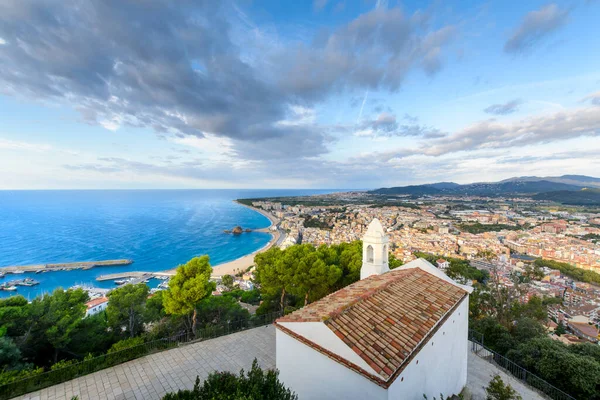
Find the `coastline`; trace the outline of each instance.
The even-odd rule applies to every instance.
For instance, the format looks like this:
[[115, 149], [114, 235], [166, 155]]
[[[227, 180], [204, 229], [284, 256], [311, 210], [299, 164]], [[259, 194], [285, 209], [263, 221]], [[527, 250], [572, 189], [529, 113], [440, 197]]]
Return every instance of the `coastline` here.
[[[271, 233], [272, 239], [263, 247], [249, 254], [234, 260], [216, 265], [212, 266], [213, 270], [212, 277], [220, 277], [224, 275], [234, 275], [245, 270], [254, 264], [254, 258], [256, 254], [266, 251], [285, 238], [282, 231], [278, 229], [273, 231], [271, 227], [275, 226], [279, 223], [279, 219], [273, 215], [263, 210], [240, 203], [236, 200], [234, 200], [235, 203], [248, 208], [263, 215], [268, 218], [271, 224], [266, 228], [257, 229], [255, 231]], [[174, 275], [176, 270], [175, 268], [170, 270], [164, 271], [165, 274]]]

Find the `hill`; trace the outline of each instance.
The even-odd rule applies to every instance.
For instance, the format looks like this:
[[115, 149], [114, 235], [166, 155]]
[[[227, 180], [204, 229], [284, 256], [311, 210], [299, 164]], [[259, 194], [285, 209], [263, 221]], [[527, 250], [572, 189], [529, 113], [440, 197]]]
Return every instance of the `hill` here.
[[535, 194], [532, 198], [536, 200], [543, 200], [556, 202], [569, 205], [596, 205], [600, 206], [600, 189], [582, 189], [578, 191], [555, 191]]
[[[565, 175], [556, 177], [538, 177], [532, 176], [516, 177], [496, 182], [486, 182], [467, 184], [463, 185], [451, 182], [444, 182], [429, 184], [383, 188], [371, 191], [370, 194], [383, 195], [435, 196], [440, 195], [458, 195], [501, 196], [513, 195], [518, 196], [541, 196], [535, 199], [556, 201], [567, 204], [581, 204], [592, 205], [596, 204], [596, 188], [600, 189], [600, 178], [578, 175]], [[545, 197], [539, 195], [552, 193]]]

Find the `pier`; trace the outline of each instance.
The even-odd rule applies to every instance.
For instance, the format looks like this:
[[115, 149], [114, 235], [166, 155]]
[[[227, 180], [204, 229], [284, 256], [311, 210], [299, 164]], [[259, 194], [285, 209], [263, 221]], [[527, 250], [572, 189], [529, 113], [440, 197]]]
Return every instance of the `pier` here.
[[175, 273], [165, 272], [140, 272], [134, 271], [132, 272], [127, 272], [108, 274], [102, 275], [96, 278], [97, 281], [122, 280], [128, 280], [122, 284], [138, 284], [146, 281], [150, 279], [155, 278], [166, 280], [168, 278], [172, 277]]
[[117, 260], [87, 261], [81, 262], [60, 263], [14, 266], [10, 266], [0, 267], [0, 274], [5, 273], [42, 272], [79, 269], [89, 269], [102, 266], [121, 266], [133, 264], [133, 260], [129, 259], [119, 259]]

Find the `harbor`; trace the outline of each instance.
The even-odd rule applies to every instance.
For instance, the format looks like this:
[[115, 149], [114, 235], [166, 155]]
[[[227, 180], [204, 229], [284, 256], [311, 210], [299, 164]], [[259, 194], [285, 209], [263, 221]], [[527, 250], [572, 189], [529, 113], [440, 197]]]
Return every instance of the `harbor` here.
[[168, 280], [174, 275], [169, 272], [143, 272], [133, 271], [131, 272], [126, 272], [102, 275], [96, 278], [97, 281], [113, 281], [118, 287], [129, 284], [148, 283], [150, 279], [157, 279], [162, 281], [157, 288], [164, 289], [168, 287]]
[[8, 281], [1, 284], [0, 285], [0, 290], [5, 291], [16, 291], [18, 286], [24, 286], [29, 287], [34, 286], [40, 284], [38, 283], [40, 282], [30, 278], [24, 278], [26, 279]]
[[42, 264], [18, 266], [10, 266], [0, 267], [0, 276], [8, 273], [17, 274], [28, 272], [43, 273], [53, 271], [66, 271], [78, 269], [87, 270], [96, 267], [121, 266], [131, 265], [134, 261], [130, 259], [118, 259], [114, 260], [90, 261], [77, 262], [61, 263]]

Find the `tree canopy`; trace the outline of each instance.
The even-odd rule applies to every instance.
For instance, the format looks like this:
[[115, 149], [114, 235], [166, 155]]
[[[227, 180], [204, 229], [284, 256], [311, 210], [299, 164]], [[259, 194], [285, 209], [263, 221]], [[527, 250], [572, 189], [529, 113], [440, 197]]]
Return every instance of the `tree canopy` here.
[[143, 329], [144, 316], [149, 290], [148, 286], [144, 283], [140, 283], [136, 285], [129, 284], [110, 291], [108, 294], [109, 300], [106, 310], [109, 326], [116, 332], [120, 332], [124, 330], [130, 338], [137, 336]]
[[192, 321], [192, 332], [196, 335], [197, 312], [196, 308], [200, 301], [209, 296], [214, 291], [216, 287], [215, 283], [209, 281], [212, 271], [209, 261], [209, 257], [206, 255], [201, 257], [196, 257], [184, 264], [177, 267], [176, 274], [169, 282], [169, 289], [164, 296], [164, 304], [166, 312], [170, 314], [183, 315], [193, 312]]

